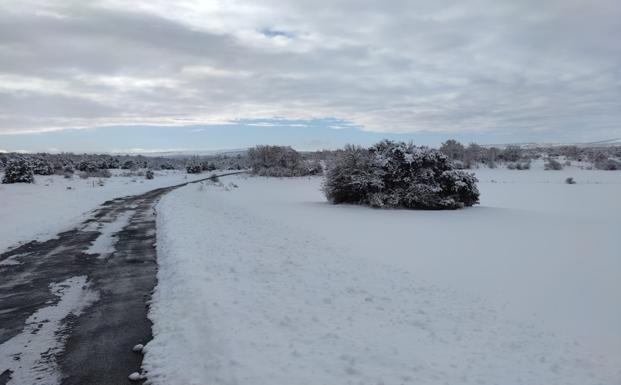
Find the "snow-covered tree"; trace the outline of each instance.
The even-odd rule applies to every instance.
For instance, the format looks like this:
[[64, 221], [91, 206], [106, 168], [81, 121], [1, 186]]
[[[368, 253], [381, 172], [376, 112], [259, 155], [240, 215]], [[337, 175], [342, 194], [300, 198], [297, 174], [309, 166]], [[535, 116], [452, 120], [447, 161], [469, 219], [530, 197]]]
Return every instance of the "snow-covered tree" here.
[[7, 184], [12, 183], [34, 183], [34, 176], [32, 167], [30, 163], [26, 158], [20, 157], [16, 157], [8, 160], [5, 167], [5, 174], [1, 182]]
[[453, 165], [447, 156], [436, 150], [404, 143], [385, 140], [367, 150], [359, 147], [349, 146], [329, 162], [323, 190], [328, 200], [334, 203], [348, 203], [363, 204], [375, 207], [400, 207], [418, 209], [455, 209], [478, 204], [479, 193], [476, 184], [477, 180], [473, 174], [454, 169]]

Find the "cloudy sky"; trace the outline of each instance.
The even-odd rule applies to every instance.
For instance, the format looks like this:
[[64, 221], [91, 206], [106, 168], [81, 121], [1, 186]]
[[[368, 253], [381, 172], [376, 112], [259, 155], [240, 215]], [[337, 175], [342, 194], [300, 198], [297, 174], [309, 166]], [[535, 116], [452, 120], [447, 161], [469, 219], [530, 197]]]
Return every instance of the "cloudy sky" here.
[[243, 147], [251, 140], [262, 143], [283, 142], [309, 148], [370, 141], [378, 137], [411, 138], [420, 143], [436, 143], [449, 136], [484, 143], [539, 141], [594, 141], [621, 137], [621, 2], [617, 0], [383, 0], [286, 0], [222, 1], [194, 0], [102, 1], [0, 0], [0, 149], [114, 150], [138, 147], [148, 149]]

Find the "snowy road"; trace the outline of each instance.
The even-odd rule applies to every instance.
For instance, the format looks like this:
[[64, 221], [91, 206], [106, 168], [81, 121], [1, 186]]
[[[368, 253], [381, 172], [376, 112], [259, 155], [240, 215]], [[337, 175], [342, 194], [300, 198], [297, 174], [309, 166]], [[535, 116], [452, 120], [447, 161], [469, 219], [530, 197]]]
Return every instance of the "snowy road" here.
[[115, 199], [105, 203], [74, 229], [60, 233], [54, 238], [44, 242], [32, 241], [0, 255], [0, 384], [118, 384], [133, 383], [127, 379], [129, 374], [140, 370], [142, 355], [131, 350], [134, 345], [151, 340], [151, 325], [147, 317], [146, 305], [156, 281], [155, 216], [154, 206], [161, 196], [183, 184], [154, 190], [143, 194]]

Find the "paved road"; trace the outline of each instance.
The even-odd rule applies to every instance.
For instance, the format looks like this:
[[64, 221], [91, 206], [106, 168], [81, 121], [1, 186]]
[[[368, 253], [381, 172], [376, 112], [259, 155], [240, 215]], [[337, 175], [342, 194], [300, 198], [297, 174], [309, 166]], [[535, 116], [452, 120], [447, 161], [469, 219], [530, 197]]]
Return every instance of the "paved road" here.
[[147, 317], [147, 304], [156, 283], [156, 252], [155, 205], [162, 195], [182, 185], [158, 189], [139, 195], [115, 199], [104, 203], [89, 218], [74, 229], [58, 234], [56, 238], [43, 242], [33, 241], [0, 255], [0, 385], [15, 384], [118, 385], [136, 383], [128, 380], [129, 373], [140, 371], [142, 355], [131, 350], [135, 344], [144, 344], [151, 339], [151, 324]]

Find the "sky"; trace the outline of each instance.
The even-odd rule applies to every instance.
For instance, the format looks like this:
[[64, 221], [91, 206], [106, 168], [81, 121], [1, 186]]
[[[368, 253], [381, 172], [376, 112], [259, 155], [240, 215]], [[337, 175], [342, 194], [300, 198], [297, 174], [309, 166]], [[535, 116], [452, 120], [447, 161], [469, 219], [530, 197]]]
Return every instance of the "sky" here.
[[115, 0], [0, 0], [0, 151], [116, 151], [209, 150], [246, 147], [256, 144], [288, 144], [304, 150], [339, 147], [346, 143], [369, 144], [384, 137], [434, 146], [449, 138], [485, 144], [531, 142], [589, 142], [621, 137], [621, 2], [617, 0], [383, 0], [287, 0], [221, 1]]

